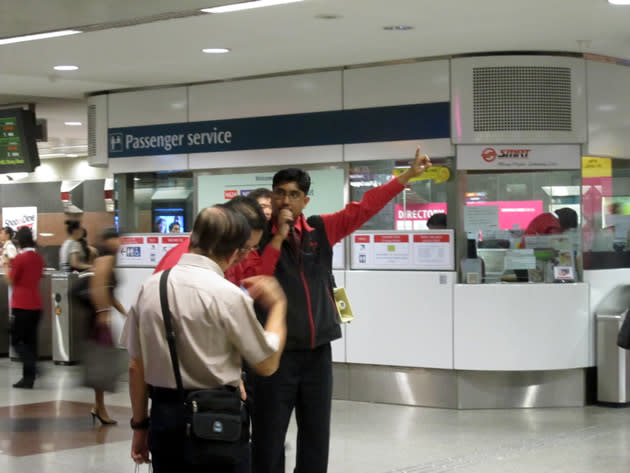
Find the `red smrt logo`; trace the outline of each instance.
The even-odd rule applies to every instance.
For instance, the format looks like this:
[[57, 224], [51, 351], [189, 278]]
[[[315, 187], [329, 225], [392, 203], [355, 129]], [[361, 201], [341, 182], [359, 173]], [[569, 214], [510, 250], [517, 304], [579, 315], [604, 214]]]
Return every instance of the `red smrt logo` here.
[[224, 193], [224, 198], [227, 199], [232, 199], [232, 198], [237, 196], [238, 194], [238, 190], [225, 190]]
[[497, 153], [495, 149], [493, 148], [487, 147], [489, 148], [485, 148], [481, 153], [481, 156], [484, 161], [489, 162], [489, 163], [494, 161], [497, 157]]

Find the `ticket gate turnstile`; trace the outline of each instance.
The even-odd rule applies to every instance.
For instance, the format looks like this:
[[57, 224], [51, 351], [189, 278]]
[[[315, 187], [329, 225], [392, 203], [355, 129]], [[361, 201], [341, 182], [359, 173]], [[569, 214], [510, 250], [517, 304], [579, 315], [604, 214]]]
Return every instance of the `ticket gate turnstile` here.
[[88, 316], [87, 309], [72, 297], [72, 286], [82, 277], [89, 277], [91, 273], [75, 274], [77, 273], [55, 272], [51, 278], [51, 284], [52, 334], [52, 359], [55, 364], [70, 365], [80, 361], [80, 353], [82, 342], [84, 341], [86, 324]]

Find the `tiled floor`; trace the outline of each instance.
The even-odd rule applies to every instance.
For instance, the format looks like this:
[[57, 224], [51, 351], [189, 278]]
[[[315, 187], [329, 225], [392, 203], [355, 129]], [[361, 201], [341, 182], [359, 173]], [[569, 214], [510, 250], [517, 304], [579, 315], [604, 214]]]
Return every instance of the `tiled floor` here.
[[[334, 473], [444, 473], [451, 472], [490, 473], [618, 473], [630, 471], [630, 409], [614, 409], [591, 406], [585, 408], [460, 411], [335, 401], [333, 405], [332, 441], [329, 472]], [[20, 365], [3, 357], [0, 361], [0, 473], [71, 473], [75, 472], [106, 473], [133, 472], [134, 466], [129, 458], [130, 432], [127, 422], [130, 412], [126, 383], [121, 383], [119, 393], [106, 396], [111, 415], [121, 422], [115, 426], [93, 426], [89, 413], [93, 395], [91, 391], [79, 386], [79, 368], [55, 366], [49, 362], [43, 363], [43, 376], [38, 379], [34, 390], [20, 390], [10, 387], [20, 376]], [[288, 440], [287, 464], [292, 468], [294, 460], [295, 428], [292, 424]]]

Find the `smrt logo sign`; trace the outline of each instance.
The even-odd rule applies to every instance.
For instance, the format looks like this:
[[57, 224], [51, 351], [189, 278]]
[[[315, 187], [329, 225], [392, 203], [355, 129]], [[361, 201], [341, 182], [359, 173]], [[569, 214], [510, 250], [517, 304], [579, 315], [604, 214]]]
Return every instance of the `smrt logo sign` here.
[[489, 147], [482, 150], [481, 155], [483, 160], [489, 163], [495, 161], [497, 158], [502, 159], [527, 159], [531, 150], [532, 149], [500, 149], [498, 153], [494, 148]]
[[481, 156], [485, 162], [493, 162], [497, 157], [497, 153], [495, 149], [493, 148], [486, 148], [482, 151]]
[[238, 190], [225, 190], [224, 193], [224, 198], [227, 199], [232, 199], [232, 198], [237, 196], [238, 194]]

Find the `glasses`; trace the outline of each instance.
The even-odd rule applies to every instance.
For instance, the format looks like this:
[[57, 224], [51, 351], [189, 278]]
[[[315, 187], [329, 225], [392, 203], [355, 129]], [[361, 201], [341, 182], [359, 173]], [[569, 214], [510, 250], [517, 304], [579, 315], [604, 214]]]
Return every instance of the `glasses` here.
[[244, 247], [240, 249], [240, 252], [244, 254], [250, 253], [252, 251], [258, 250], [259, 247], [256, 245], [257, 246], [248, 247]]
[[296, 190], [294, 190], [287, 192], [284, 189], [279, 188], [272, 190], [273, 197], [277, 199], [284, 200], [287, 196], [290, 201], [295, 201], [299, 199], [303, 196], [303, 192]]

